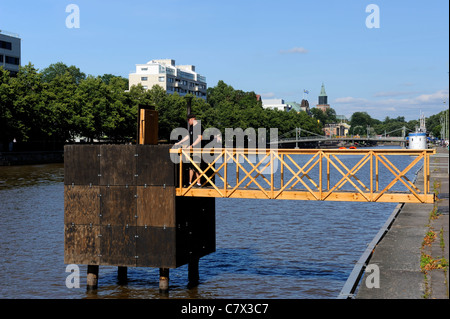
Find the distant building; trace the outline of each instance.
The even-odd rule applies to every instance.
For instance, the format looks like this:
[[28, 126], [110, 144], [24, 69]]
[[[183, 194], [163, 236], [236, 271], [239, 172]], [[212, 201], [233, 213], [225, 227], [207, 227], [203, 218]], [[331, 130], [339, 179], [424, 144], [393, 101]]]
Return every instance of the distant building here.
[[298, 103], [294, 101], [290, 102], [286, 102], [287, 107], [286, 109], [287, 111], [291, 111], [300, 112], [301, 110], [301, 105]]
[[189, 94], [205, 99], [207, 86], [206, 77], [200, 74], [195, 71], [195, 66], [191, 65], [175, 65], [175, 60], [169, 59], [162, 59], [160, 60], [152, 60], [145, 64], [136, 64], [136, 73], [129, 73], [129, 87], [140, 84], [146, 89], [150, 89], [155, 85], [159, 85], [169, 93], [172, 94], [175, 92], [182, 96]]
[[263, 108], [267, 108], [281, 110], [283, 111], [287, 109], [288, 105], [285, 103], [283, 99], [262, 99], [262, 104]]
[[288, 111], [293, 111], [300, 112], [302, 111], [308, 113], [306, 114], [310, 114], [309, 103], [306, 99], [302, 99], [301, 104], [299, 104], [296, 102], [288, 102], [286, 103], [288, 107], [287, 108]]
[[325, 113], [328, 108], [329, 110], [330, 106], [327, 100], [327, 93], [326, 95], [324, 84], [322, 84], [321, 91], [318, 98], [318, 103], [316, 106], [316, 108], [320, 109]]
[[349, 124], [345, 123], [335, 123], [331, 124], [325, 124], [325, 127], [323, 128], [325, 136], [331, 137], [336, 136], [346, 136], [348, 133], [350, 126]]
[[347, 123], [349, 122], [348, 118], [344, 115], [336, 115], [336, 119], [340, 122], [343, 123]]
[[9, 71], [10, 75], [14, 76], [18, 73], [20, 65], [21, 59], [21, 40], [18, 34], [11, 33], [0, 29], [0, 66], [3, 66], [4, 69]]

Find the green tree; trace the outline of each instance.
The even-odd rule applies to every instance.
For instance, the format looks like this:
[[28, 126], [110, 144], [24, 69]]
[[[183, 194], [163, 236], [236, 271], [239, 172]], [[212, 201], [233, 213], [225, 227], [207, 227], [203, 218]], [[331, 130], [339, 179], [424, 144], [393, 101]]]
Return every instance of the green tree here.
[[19, 135], [15, 137], [19, 142], [34, 141], [44, 141], [51, 133], [51, 127], [53, 123], [53, 116], [50, 109], [42, 97], [42, 93], [47, 89], [47, 85], [42, 82], [41, 76], [31, 63], [19, 69], [17, 76], [10, 79], [10, 87], [14, 96], [13, 107], [10, 113], [15, 120], [16, 134]]
[[128, 79], [123, 77], [114, 75], [112, 74], [105, 74], [101, 76], [102, 81], [106, 84], [109, 85], [111, 81], [120, 81], [122, 84], [123, 91], [128, 89], [129, 81]]
[[[4, 70], [2, 65], [0, 68], [0, 138], [1, 136], [0, 144], [6, 145], [10, 142], [16, 137], [22, 135], [20, 123], [16, 117], [14, 117], [14, 109], [15, 93], [12, 89], [11, 84], [11, 79], [9, 71]], [[2, 151], [2, 147], [0, 147], [0, 151]]]
[[350, 121], [350, 134], [364, 134], [364, 136], [367, 132], [367, 128], [368, 126], [373, 127], [381, 123], [381, 121], [371, 118], [371, 116], [366, 112], [356, 112], [352, 114]]
[[441, 137], [441, 128], [442, 128], [441, 124], [441, 120], [445, 115], [446, 111], [442, 111], [437, 114], [433, 115], [426, 119], [426, 126], [428, 131], [432, 133], [434, 137]]
[[42, 92], [43, 99], [51, 113], [52, 117], [51, 121], [52, 124], [48, 133], [52, 137], [62, 143], [73, 138], [76, 133], [76, 128], [73, 121], [74, 120], [75, 112], [73, 97], [76, 91], [77, 86], [72, 76], [67, 72], [60, 75], [56, 75], [48, 84], [46, 90]]
[[79, 84], [80, 82], [86, 78], [86, 77], [85, 73], [81, 72], [80, 69], [74, 66], [73, 65], [69, 67], [65, 64], [61, 62], [59, 62], [50, 65], [46, 68], [41, 71], [42, 76], [42, 80], [45, 82], [49, 82], [56, 78], [58, 76], [64, 75], [66, 72], [69, 73], [75, 83]]

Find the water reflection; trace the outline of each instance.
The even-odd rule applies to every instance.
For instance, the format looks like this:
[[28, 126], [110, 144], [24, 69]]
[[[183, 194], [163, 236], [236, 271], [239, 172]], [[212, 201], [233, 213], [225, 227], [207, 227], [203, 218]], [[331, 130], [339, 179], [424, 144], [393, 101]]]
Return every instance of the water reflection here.
[[49, 184], [57, 182], [62, 182], [64, 178], [64, 173], [63, 164], [46, 164], [44, 165], [36, 165], [14, 166], [0, 166], [0, 189], [5, 189], [9, 188], [33, 186], [38, 185]]

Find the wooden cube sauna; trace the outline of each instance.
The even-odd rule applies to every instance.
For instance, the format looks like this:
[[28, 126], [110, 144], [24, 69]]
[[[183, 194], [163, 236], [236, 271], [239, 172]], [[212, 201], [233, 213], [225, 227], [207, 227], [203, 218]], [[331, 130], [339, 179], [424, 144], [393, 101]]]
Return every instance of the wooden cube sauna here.
[[[198, 259], [215, 251], [215, 198], [187, 198], [175, 196], [178, 166], [171, 161], [169, 151], [171, 145], [66, 145], [64, 151], [64, 197], [65, 249], [64, 260], [66, 264], [88, 264], [88, 286], [97, 286], [98, 265], [119, 266], [119, 275], [127, 267], [151, 267], [160, 268], [160, 289], [167, 290], [169, 269], [189, 264], [189, 280], [195, 282], [198, 278]], [[89, 273], [95, 277], [93, 282], [89, 282]], [[161, 279], [167, 282], [162, 284]]]

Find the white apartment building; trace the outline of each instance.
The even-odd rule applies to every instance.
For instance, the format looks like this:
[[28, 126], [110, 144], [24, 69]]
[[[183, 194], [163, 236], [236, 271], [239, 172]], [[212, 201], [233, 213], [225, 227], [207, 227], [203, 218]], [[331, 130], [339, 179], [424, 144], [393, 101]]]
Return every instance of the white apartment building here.
[[283, 99], [262, 99], [262, 104], [263, 108], [268, 108], [280, 110], [285, 111], [288, 106]]
[[19, 70], [21, 57], [21, 40], [17, 34], [11, 33], [0, 29], [0, 66], [3, 66], [4, 69], [9, 71], [11, 76], [15, 76]]
[[195, 72], [195, 66], [191, 65], [175, 65], [175, 60], [169, 59], [161, 59], [159, 60], [152, 60], [145, 64], [136, 64], [136, 73], [129, 73], [129, 85], [130, 89], [134, 85], [140, 84], [146, 89], [150, 89], [155, 85], [159, 85], [169, 93], [172, 94], [176, 92], [181, 96], [188, 94], [192, 94], [195, 96], [206, 99], [206, 90], [207, 88], [206, 77]]

